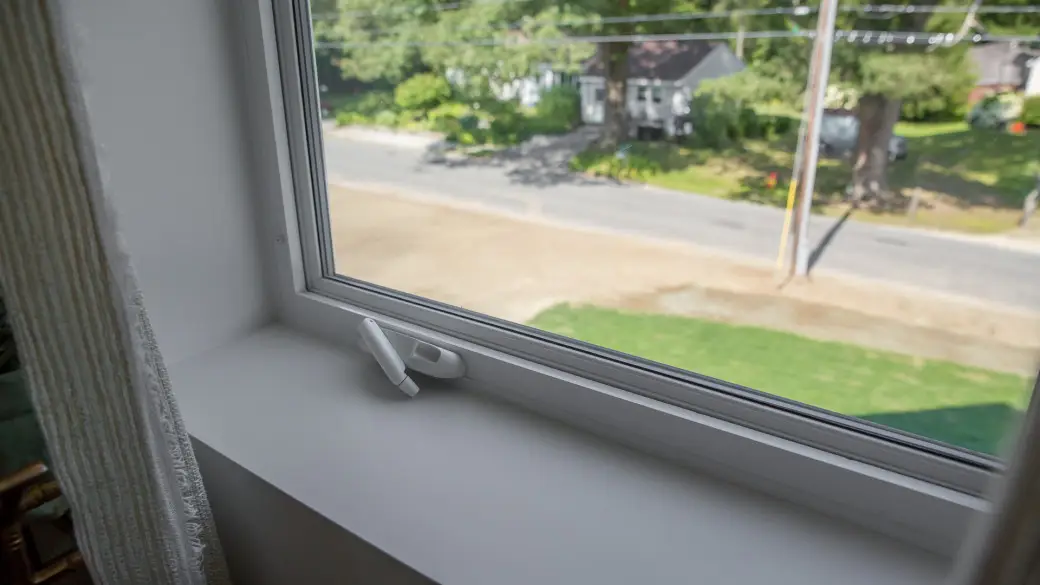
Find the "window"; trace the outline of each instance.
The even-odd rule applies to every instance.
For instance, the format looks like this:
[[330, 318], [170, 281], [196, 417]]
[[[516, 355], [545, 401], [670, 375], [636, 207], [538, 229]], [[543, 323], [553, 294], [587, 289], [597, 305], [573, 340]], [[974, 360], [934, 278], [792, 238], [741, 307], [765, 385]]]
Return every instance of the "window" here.
[[662, 95], [663, 89], [659, 86], [653, 86], [651, 90], [651, 95], [653, 103], [661, 103], [662, 99]]
[[594, 92], [594, 98], [597, 103], [602, 103], [605, 99], [605, 90], [602, 88], [596, 88]]
[[[829, 109], [814, 123], [820, 134], [818, 156], [797, 143], [801, 114], [769, 102], [735, 111], [727, 99], [692, 104], [693, 135], [662, 117], [666, 139], [654, 142], [615, 137], [615, 146], [604, 147], [604, 127], [581, 120], [576, 95], [542, 93], [537, 107], [523, 107], [496, 93], [509, 84], [520, 52], [505, 25], [537, 6], [462, 4], [424, 14], [419, 22], [341, 1], [331, 13], [313, 12], [299, 0], [278, 17], [283, 86], [308, 291], [482, 354], [488, 363], [470, 375], [516, 395], [522, 402], [600, 422], [617, 433], [651, 437], [658, 429], [585, 401], [594, 384], [631, 409], [644, 398], [753, 431], [972, 495], [1001, 467], [1000, 448], [1028, 399], [1040, 327], [1034, 283], [1040, 271], [1032, 253], [964, 233], [1011, 229], [1019, 218], [1010, 205], [1034, 184], [1015, 152], [1036, 151], [1035, 137], [1008, 135], [1000, 149], [984, 146], [998, 139], [959, 122], [937, 124], [903, 119], [867, 177], [848, 164], [860, 129], [850, 109]], [[575, 35], [548, 44], [532, 57], [568, 69], [597, 59], [595, 44]], [[929, 118], [935, 101], [906, 104], [859, 96], [859, 111]], [[805, 84], [812, 43], [801, 43], [805, 55], [774, 55], [798, 80], [787, 88], [799, 95]], [[422, 42], [402, 41], [392, 31], [399, 21], [432, 28]], [[849, 42], [835, 68], [877, 54], [872, 47]], [[488, 11], [486, 29], [462, 36], [453, 19], [470, 22], [477, 9]], [[641, 40], [630, 47], [630, 63], [642, 63], [660, 49]], [[518, 383], [530, 371], [548, 381], [543, 366], [566, 376], [543, 386]], [[813, 216], [797, 189], [811, 183]], [[833, 498], [883, 496], [857, 488]], [[954, 530], [938, 521], [929, 528], [938, 538]], [[917, 55], [940, 64], [945, 54], [938, 49]], [[932, 514], [921, 507], [907, 502], [905, 514]], [[860, 94], [850, 91], [827, 100], [854, 101]], [[792, 466], [790, 482], [811, 481]], [[548, 112], [558, 98], [576, 106]], [[978, 174], [999, 167], [1000, 181]], [[459, 52], [466, 51], [466, 71], [456, 66]], [[654, 86], [651, 99], [660, 103], [663, 88]], [[820, 468], [843, 466], [820, 458]], [[693, 444], [661, 448], [704, 449]]]

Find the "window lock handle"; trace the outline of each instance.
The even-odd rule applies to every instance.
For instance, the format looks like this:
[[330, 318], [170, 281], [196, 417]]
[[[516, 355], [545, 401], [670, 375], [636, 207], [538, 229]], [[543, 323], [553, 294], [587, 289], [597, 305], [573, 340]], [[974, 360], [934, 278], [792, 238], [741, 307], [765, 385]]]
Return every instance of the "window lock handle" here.
[[373, 356], [390, 381], [409, 397], [415, 396], [420, 389], [407, 374], [406, 369], [411, 369], [432, 377], [448, 379], [462, 378], [465, 374], [465, 365], [460, 355], [454, 352], [390, 329], [384, 329], [372, 318], [364, 318], [358, 328], [361, 340], [361, 347]]

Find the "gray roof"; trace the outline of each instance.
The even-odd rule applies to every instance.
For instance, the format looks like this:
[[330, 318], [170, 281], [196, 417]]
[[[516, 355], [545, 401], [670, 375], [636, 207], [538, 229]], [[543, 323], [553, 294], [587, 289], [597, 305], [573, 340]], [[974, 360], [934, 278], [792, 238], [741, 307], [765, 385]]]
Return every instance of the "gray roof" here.
[[[650, 41], [634, 44], [629, 48], [628, 59], [629, 77], [674, 81], [682, 78], [701, 62], [719, 44], [705, 41]], [[603, 65], [598, 54], [585, 63], [583, 70], [584, 75], [597, 76], [605, 75]]]
[[1008, 85], [1020, 87], [1026, 83], [1029, 73], [1029, 63], [1038, 56], [1031, 52], [1020, 48], [1009, 42], [999, 42], [979, 45], [972, 47], [970, 51], [971, 58], [975, 65], [978, 76], [977, 86], [1001, 85]]

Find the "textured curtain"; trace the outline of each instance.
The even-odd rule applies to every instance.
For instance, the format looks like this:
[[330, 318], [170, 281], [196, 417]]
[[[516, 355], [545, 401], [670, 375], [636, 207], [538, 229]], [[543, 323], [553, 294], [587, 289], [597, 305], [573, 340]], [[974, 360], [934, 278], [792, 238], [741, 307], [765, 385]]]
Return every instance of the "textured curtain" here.
[[995, 487], [992, 499], [994, 510], [988, 517], [982, 518], [959, 556], [951, 581], [952, 585], [1040, 585], [1040, 394], [1040, 375], [1032, 391], [1033, 396], [1022, 426], [1015, 451], [1006, 474]]
[[122, 252], [112, 212], [108, 207], [74, 75], [48, 4], [38, 0], [5, 0], [0, 3], [0, 284], [12, 317], [17, 347], [28, 377], [31, 396], [62, 491], [72, 508], [77, 539], [96, 584], [222, 585], [229, 580], [189, 438], [184, 429], [127, 255]]

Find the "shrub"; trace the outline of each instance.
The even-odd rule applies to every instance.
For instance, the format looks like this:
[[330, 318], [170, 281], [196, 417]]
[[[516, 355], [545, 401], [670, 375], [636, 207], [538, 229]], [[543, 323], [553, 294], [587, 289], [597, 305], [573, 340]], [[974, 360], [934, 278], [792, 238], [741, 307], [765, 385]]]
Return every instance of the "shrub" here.
[[431, 110], [427, 114], [427, 119], [436, 123], [439, 119], [447, 117], [458, 119], [463, 117], [471, 113], [471, 107], [465, 103], [453, 102], [448, 102], [442, 104]]
[[537, 133], [554, 134], [567, 132], [577, 126], [580, 121], [580, 95], [576, 87], [564, 85], [557, 85], [542, 94], [535, 109], [534, 127], [531, 132]]
[[398, 119], [398, 115], [391, 110], [382, 110], [376, 114], [372, 119], [372, 121], [375, 125], [392, 127], [397, 125]]
[[1028, 126], [1032, 126], [1036, 127], [1040, 126], [1040, 96], [1032, 96], [1026, 98], [1023, 103], [1019, 120]]
[[452, 93], [451, 86], [443, 76], [428, 73], [413, 76], [399, 85], [394, 92], [394, 100], [398, 107], [405, 110], [415, 110], [428, 111], [449, 100]]
[[394, 109], [394, 99], [392, 93], [385, 91], [374, 91], [360, 95], [344, 104], [340, 109], [346, 111], [352, 111], [358, 113], [367, 117], [371, 117], [383, 110]]
[[710, 91], [698, 91], [691, 103], [691, 118], [694, 129], [692, 141], [701, 146], [712, 148], [726, 148], [743, 137], [744, 127], [746, 123], [747, 115], [744, 108], [740, 107], [739, 103], [709, 90]]
[[569, 161], [569, 168], [574, 171], [590, 173], [596, 176], [605, 176], [617, 179], [630, 179], [645, 180], [662, 172], [664, 166], [655, 157], [653, 152], [641, 151], [642, 145], [637, 144], [626, 150], [623, 155], [613, 150], [589, 149], [578, 154]]
[[336, 114], [335, 121], [337, 126], [361, 125], [370, 123], [371, 121], [368, 117], [360, 113], [351, 111], [340, 111]]

